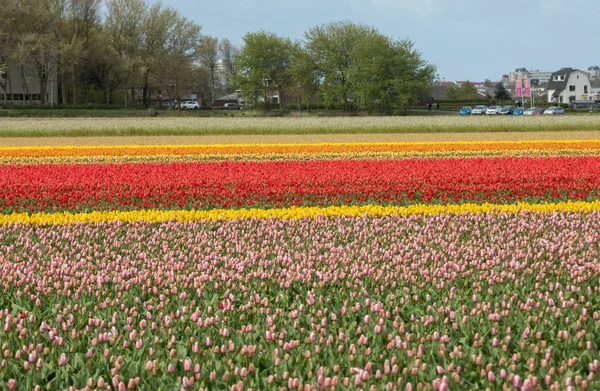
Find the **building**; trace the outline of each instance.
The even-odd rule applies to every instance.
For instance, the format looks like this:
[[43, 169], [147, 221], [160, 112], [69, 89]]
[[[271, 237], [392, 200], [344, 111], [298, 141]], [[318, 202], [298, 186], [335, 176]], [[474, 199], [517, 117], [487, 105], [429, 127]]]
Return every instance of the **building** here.
[[600, 77], [600, 67], [598, 66], [591, 66], [589, 67], [588, 68], [588, 73], [590, 78], [593, 79], [599, 79]]
[[548, 102], [553, 103], [569, 103], [574, 101], [587, 100], [591, 90], [591, 86], [589, 76], [587, 72], [571, 68], [564, 68], [556, 72], [552, 73], [551, 78], [548, 84], [547, 91]]
[[527, 79], [531, 76], [530, 75], [529, 71], [525, 68], [516, 68], [514, 72], [510, 72], [508, 79], [508, 83], [513, 83], [518, 80], [522, 80]]
[[538, 85], [547, 84], [550, 80], [551, 76], [553, 72], [552, 71], [530, 70], [529, 73], [529, 78], [532, 80], [536, 79], [537, 81], [538, 79]]
[[600, 88], [592, 88], [588, 97], [589, 100], [593, 100], [597, 102], [600, 102]]
[[[23, 66], [19, 66], [9, 61], [0, 63], [0, 104], [40, 104], [42, 100], [41, 97], [41, 90], [35, 66], [32, 64], [26, 64]], [[56, 70], [54, 68], [48, 76], [45, 97], [46, 104], [58, 104], [58, 91]]]
[[220, 97], [215, 99], [214, 104], [215, 107], [221, 107], [228, 103], [237, 104], [241, 104], [245, 103], [238, 93], [237, 92], [232, 94], [231, 94]]

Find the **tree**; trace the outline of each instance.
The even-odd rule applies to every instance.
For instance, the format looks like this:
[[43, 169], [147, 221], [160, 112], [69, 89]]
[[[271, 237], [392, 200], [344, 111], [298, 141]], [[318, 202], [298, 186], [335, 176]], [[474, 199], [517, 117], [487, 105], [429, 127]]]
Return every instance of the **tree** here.
[[236, 46], [232, 44], [228, 39], [222, 39], [219, 44], [219, 56], [222, 62], [223, 66], [223, 74], [221, 75], [223, 78], [225, 83], [224, 88], [229, 92], [231, 92], [230, 87], [231, 83], [230, 78], [237, 76], [237, 66], [235, 62], [235, 57], [239, 55], [240, 49]]
[[[15, 41], [15, 49], [12, 56], [21, 69], [22, 79], [25, 84], [28, 75], [34, 77], [39, 84], [41, 105], [46, 104], [46, 98], [50, 76], [55, 72], [57, 64], [57, 54], [59, 50], [60, 34], [60, 28], [65, 5], [63, 0], [21, 0], [14, 9], [14, 16], [18, 30], [12, 30], [11, 35]], [[27, 94], [27, 84], [23, 86]]]
[[289, 69], [295, 46], [290, 40], [265, 31], [255, 32], [244, 35], [244, 44], [235, 59], [238, 69], [238, 74], [232, 78], [235, 85], [243, 90], [245, 94], [250, 94], [256, 102], [261, 93], [267, 108], [269, 104], [267, 92], [276, 90], [280, 92], [278, 102], [280, 109], [284, 109], [282, 95], [285, 89], [290, 87], [292, 79]]
[[184, 56], [186, 61], [192, 57], [200, 36], [200, 27], [182, 16], [175, 10], [157, 3], [148, 8], [144, 0], [109, 0], [106, 26], [111, 31], [111, 44], [121, 58], [121, 64], [127, 75], [132, 101], [135, 99], [135, 84], [142, 85], [142, 100], [145, 107], [149, 106], [150, 87], [159, 87], [155, 81], [165, 79], [164, 73], [172, 72], [165, 64], [174, 58], [181, 60]]
[[489, 79], [485, 79], [484, 83], [483, 83], [485, 87], [490, 88], [494, 87], [493, 86], [493, 84], [491, 80]]
[[318, 95], [319, 85], [318, 75], [315, 69], [314, 63], [312, 58], [309, 53], [297, 43], [291, 57], [290, 74], [292, 79], [291, 84], [289, 89], [290, 95], [298, 99], [299, 109], [301, 109], [301, 103], [304, 101], [309, 101]]
[[320, 90], [327, 104], [332, 105], [342, 103], [345, 110], [350, 107], [352, 83], [349, 73], [353, 63], [353, 52], [356, 45], [360, 40], [376, 32], [373, 28], [349, 22], [343, 21], [323, 25], [312, 28], [305, 34], [306, 50], [312, 58], [318, 77], [321, 82]]
[[142, 22], [147, 12], [147, 6], [143, 0], [107, 0], [107, 15], [105, 25], [109, 35], [109, 43], [111, 47], [117, 54], [119, 58], [118, 67], [124, 81], [126, 88], [130, 90], [130, 97], [129, 104], [134, 105], [135, 101], [135, 86], [139, 78], [140, 69], [142, 65], [140, 51], [140, 47], [142, 39]]
[[429, 95], [432, 81], [435, 75], [435, 68], [422, 60], [420, 54], [414, 50], [413, 43], [407, 40], [395, 41], [379, 33], [373, 33], [364, 37], [356, 44], [352, 53], [353, 60], [348, 75], [353, 82], [351, 90], [353, 96], [360, 106], [371, 112], [376, 111], [391, 114], [395, 108], [400, 111], [404, 111], [420, 97]]
[[501, 82], [500, 82], [496, 84], [494, 92], [494, 98], [501, 101], [507, 101], [512, 99], [511, 95], [510, 94], [506, 89], [503, 83]]
[[[68, 102], [67, 91], [70, 90], [72, 104], [79, 103], [80, 96], [83, 96], [83, 102], [87, 102], [89, 97], [90, 79], [94, 72], [94, 68], [103, 61], [99, 54], [104, 52], [105, 41], [99, 39], [102, 32], [99, 9], [100, 5], [100, 0], [67, 0], [63, 17], [57, 63], [59, 91], [59, 101]], [[70, 86], [66, 81], [70, 79]]]
[[458, 85], [452, 85], [448, 88], [446, 92], [446, 96], [450, 99], [477, 99], [478, 95], [476, 87], [469, 81], [465, 81]]
[[197, 56], [202, 67], [206, 69], [208, 73], [211, 93], [210, 98], [211, 103], [214, 104], [215, 98], [215, 85], [217, 77], [219, 56], [219, 52], [218, 45], [219, 47], [218, 39], [210, 36], [201, 36], [197, 51]]

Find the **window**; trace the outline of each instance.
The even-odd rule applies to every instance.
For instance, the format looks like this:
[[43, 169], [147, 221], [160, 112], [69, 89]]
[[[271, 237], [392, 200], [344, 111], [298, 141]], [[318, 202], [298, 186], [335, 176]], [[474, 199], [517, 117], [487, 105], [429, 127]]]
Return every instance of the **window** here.
[[0, 94], [0, 101], [4, 101], [5, 100], [4, 95], [5, 94]]
[[588, 86], [586, 85], [584, 85], [584, 94], [588, 94]]
[[16, 101], [23, 101], [23, 94], [13, 94], [13, 100]]
[[569, 91], [573, 92], [574, 90], [575, 92], [575, 85], [570, 85], [569, 87]]

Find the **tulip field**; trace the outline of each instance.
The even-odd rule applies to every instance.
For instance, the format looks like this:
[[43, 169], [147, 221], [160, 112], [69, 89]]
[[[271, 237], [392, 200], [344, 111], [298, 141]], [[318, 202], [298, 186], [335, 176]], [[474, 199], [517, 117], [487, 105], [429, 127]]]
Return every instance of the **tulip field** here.
[[0, 147], [0, 390], [280, 390], [600, 390], [600, 140], [556, 141], [476, 142], [73, 146], [57, 147]]

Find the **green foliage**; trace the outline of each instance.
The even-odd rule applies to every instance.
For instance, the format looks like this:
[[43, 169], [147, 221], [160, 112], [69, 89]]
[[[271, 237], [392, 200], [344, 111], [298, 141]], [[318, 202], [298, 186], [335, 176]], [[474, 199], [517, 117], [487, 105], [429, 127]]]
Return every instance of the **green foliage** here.
[[[280, 37], [273, 33], [261, 31], [254, 33], [249, 33], [244, 36], [244, 44], [236, 58], [239, 73], [231, 79], [235, 86], [243, 91], [244, 95], [253, 99], [253, 103], [257, 103], [260, 95], [267, 102], [269, 92], [281, 91], [290, 86], [292, 80], [290, 69], [292, 57], [297, 49], [289, 38]], [[283, 104], [280, 98], [279, 105]]]
[[345, 21], [341, 21], [314, 27], [305, 33], [306, 47], [307, 51], [312, 58], [318, 78], [321, 82], [320, 89], [321, 94], [327, 104], [343, 103], [345, 108], [349, 109], [352, 93], [352, 82], [349, 74], [354, 61], [353, 53], [356, 45], [363, 39], [377, 33], [374, 28]]
[[391, 114], [396, 110], [403, 112], [420, 97], [428, 94], [435, 71], [434, 67], [425, 63], [413, 48], [413, 44], [409, 41], [394, 41], [388, 37], [378, 34], [372, 34], [361, 40], [356, 46], [353, 52], [354, 62], [349, 73], [350, 79], [354, 81], [352, 92], [359, 106], [370, 112], [379, 112]]
[[478, 96], [476, 87], [468, 81], [465, 81], [460, 84], [460, 86], [452, 85], [448, 88], [446, 92], [446, 96], [450, 99], [462, 99], [469, 100], [476, 99], [480, 96]]
[[506, 88], [505, 88], [503, 83], [500, 82], [496, 84], [494, 94], [494, 99], [498, 100], [499, 101], [507, 101], [512, 100], [512, 97]]

